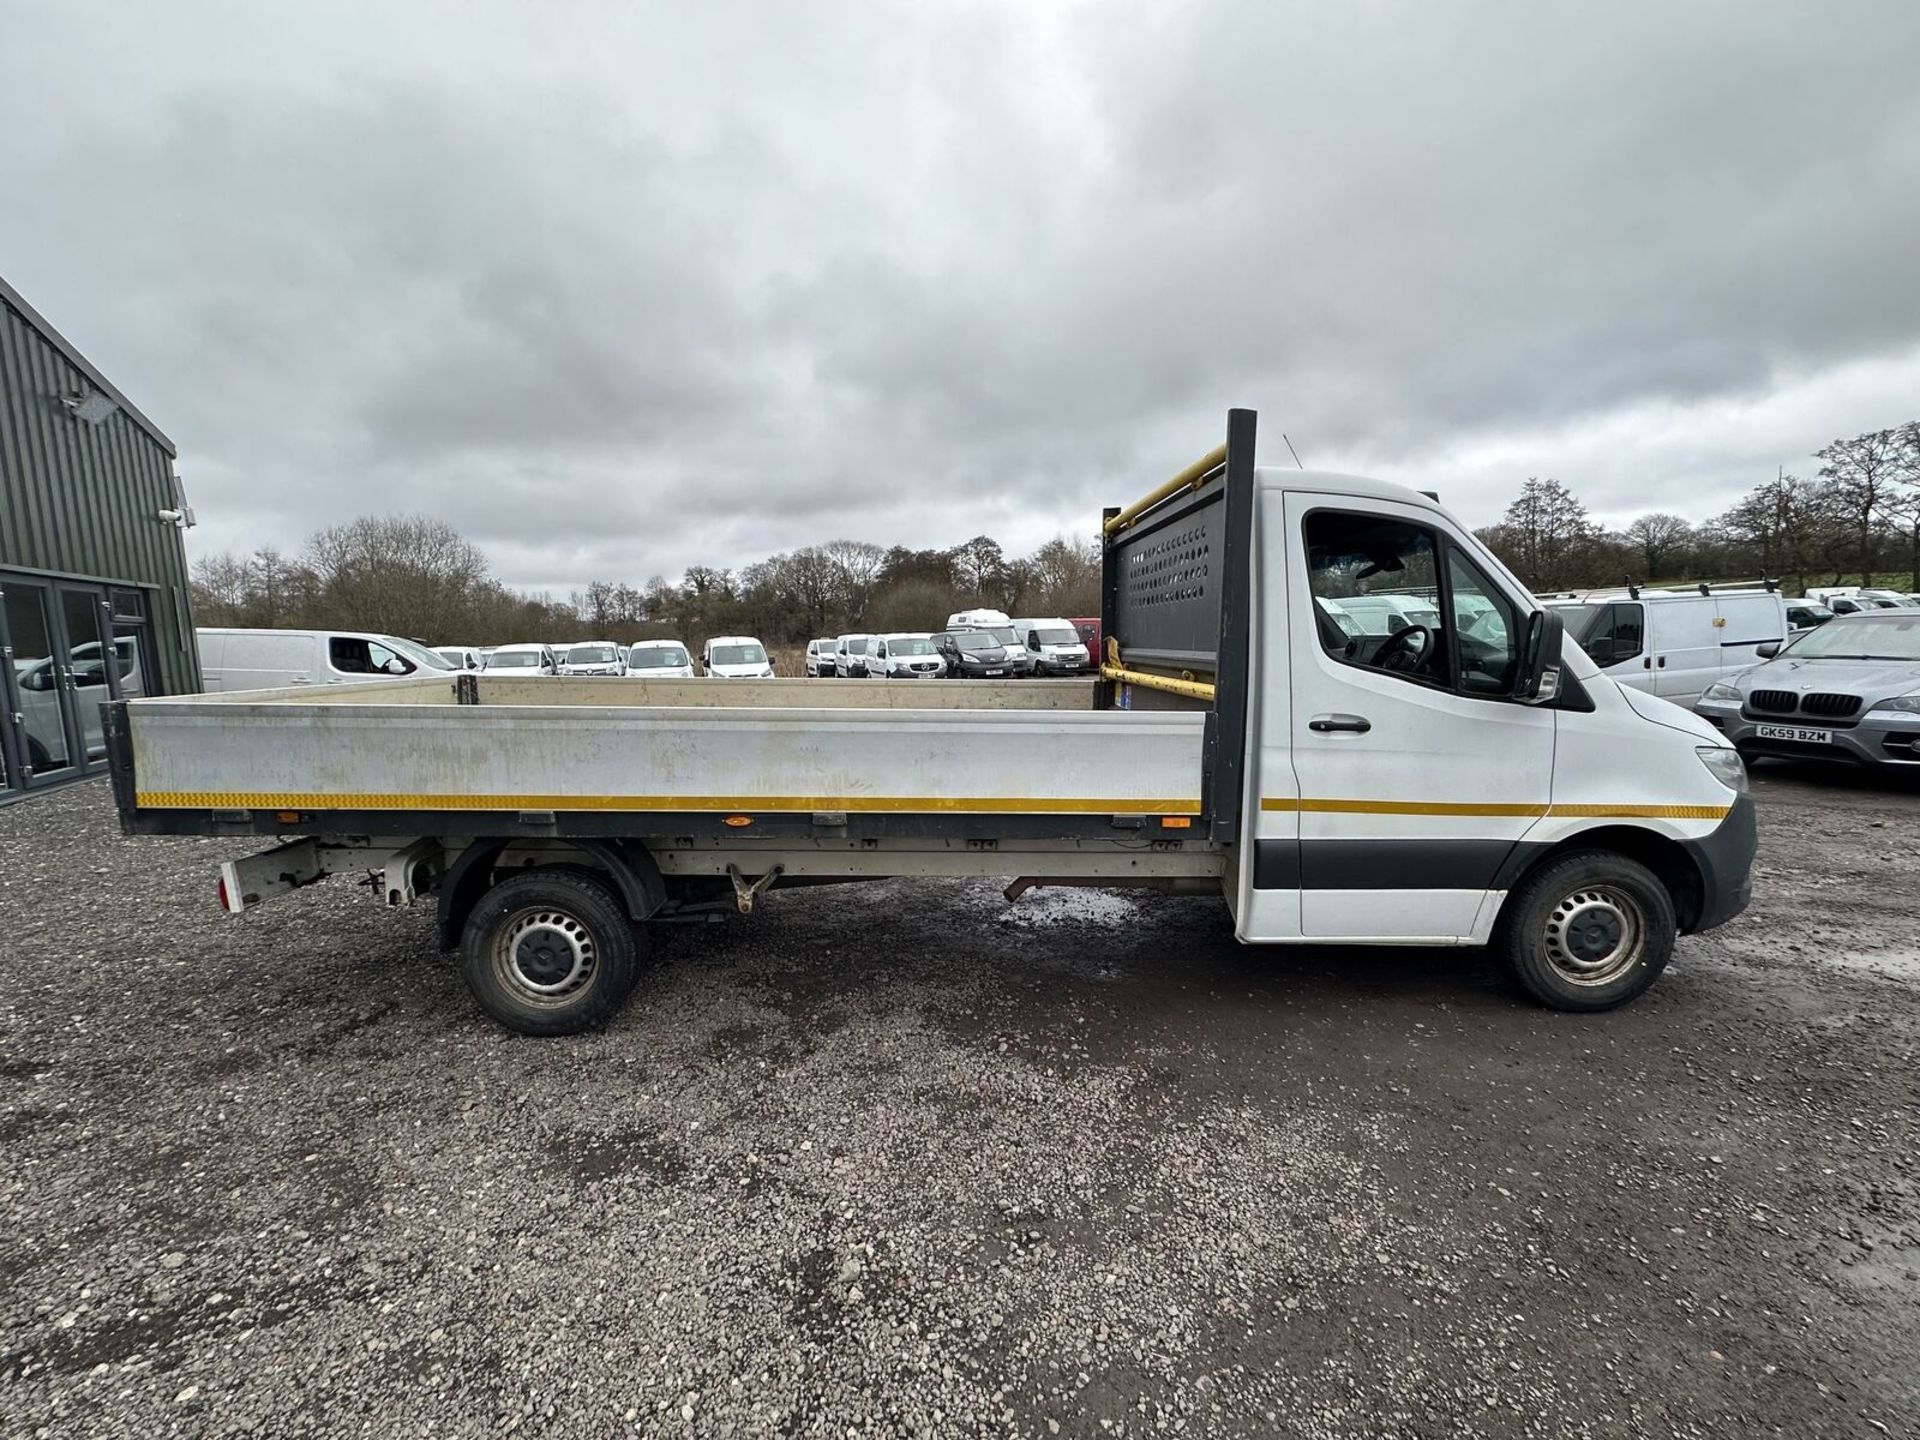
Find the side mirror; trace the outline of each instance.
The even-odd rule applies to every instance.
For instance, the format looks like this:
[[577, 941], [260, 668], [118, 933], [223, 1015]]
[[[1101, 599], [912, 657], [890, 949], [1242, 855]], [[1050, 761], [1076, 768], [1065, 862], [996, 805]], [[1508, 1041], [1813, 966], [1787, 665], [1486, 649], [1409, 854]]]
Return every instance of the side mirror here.
[[1780, 653], [1781, 643], [1769, 641], [1756, 645], [1756, 654], [1762, 659], [1772, 659]]
[[1537, 705], [1551, 703], [1560, 692], [1564, 638], [1564, 620], [1552, 609], [1532, 612], [1528, 622], [1516, 672], [1512, 698], [1523, 703]]

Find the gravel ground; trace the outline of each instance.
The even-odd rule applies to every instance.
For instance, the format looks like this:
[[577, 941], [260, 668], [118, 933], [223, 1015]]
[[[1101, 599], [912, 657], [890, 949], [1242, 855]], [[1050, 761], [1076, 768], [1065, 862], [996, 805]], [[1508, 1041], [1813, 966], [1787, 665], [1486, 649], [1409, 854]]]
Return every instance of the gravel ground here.
[[122, 839], [95, 783], [0, 811], [0, 1435], [1085, 1435], [1512, 1436], [1913, 1434], [1920, 1419], [1920, 1224], [1915, 1155], [1920, 913], [1914, 822], [1920, 789], [1774, 765], [1758, 775], [1764, 850], [1754, 910], [1725, 930], [1684, 942], [1669, 976], [1635, 1007], [1606, 1017], [1557, 1016], [1508, 999], [1479, 955], [1236, 948], [1217, 904], [1044, 891], [1009, 908], [986, 883], [777, 891], [750, 921], [661, 930], [653, 964], [619, 1023], [594, 1037], [529, 1042], [480, 1018], [421, 912], [389, 912], [341, 878], [234, 921], [213, 908], [212, 864], [249, 844]]

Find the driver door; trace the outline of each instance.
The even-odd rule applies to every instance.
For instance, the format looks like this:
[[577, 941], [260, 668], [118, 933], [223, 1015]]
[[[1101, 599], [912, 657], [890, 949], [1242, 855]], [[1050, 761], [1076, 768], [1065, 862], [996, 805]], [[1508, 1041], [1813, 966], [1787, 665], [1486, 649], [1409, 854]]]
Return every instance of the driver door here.
[[[1474, 547], [1432, 511], [1384, 500], [1335, 508], [1324, 496], [1291, 491], [1286, 497], [1292, 654], [1291, 749], [1298, 790], [1302, 935], [1327, 939], [1482, 939], [1483, 908], [1517, 842], [1545, 815], [1551, 796], [1554, 713], [1507, 699], [1529, 606], [1493, 577]], [[1402, 596], [1404, 610], [1431, 614], [1435, 625], [1356, 637], [1329, 621], [1320, 601], [1363, 595]]]

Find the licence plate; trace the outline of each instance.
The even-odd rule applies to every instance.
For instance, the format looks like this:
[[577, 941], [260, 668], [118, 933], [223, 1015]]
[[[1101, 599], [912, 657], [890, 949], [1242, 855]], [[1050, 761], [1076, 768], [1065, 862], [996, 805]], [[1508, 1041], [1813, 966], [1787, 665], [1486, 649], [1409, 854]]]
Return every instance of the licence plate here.
[[1003, 675], [1003, 670], [997, 669], [988, 669], [984, 672], [987, 677], [999, 677]]
[[1756, 727], [1757, 738], [1812, 743], [1829, 744], [1832, 740], [1832, 731], [1791, 726], [1762, 724]]

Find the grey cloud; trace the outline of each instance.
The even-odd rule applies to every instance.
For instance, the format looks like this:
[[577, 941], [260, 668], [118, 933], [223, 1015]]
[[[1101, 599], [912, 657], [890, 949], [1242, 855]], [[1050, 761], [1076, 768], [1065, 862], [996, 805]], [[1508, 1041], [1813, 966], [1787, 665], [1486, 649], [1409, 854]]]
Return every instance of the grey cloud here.
[[[842, 535], [923, 544], [1087, 530], [1096, 512], [1210, 444], [1227, 403], [1254, 403], [1320, 464], [1448, 475], [1449, 497], [1483, 520], [1527, 472], [1558, 473], [1603, 511], [1684, 485], [1704, 514], [1775, 463], [1709, 419], [1710, 407], [1920, 345], [1912, 240], [1920, 231], [1920, 9], [1892, 3], [1767, 10], [1721, 5], [1332, 7], [1206, 3], [1128, 11], [936, 4], [884, 15], [850, 6], [324, 8], [258, 13], [187, 1], [100, 35], [58, 9], [21, 10], [0, 65], [0, 192], [34, 199], [0, 212], [0, 267], [178, 438], [203, 519], [201, 545], [289, 544], [344, 512], [413, 508], [448, 515], [488, 548], [509, 580], [564, 589], [598, 573], [633, 579]], [[1619, 469], [1568, 436], [1646, 404], [1701, 408], [1701, 426]], [[1448, 468], [1503, 437], [1548, 437], [1522, 468]]]

